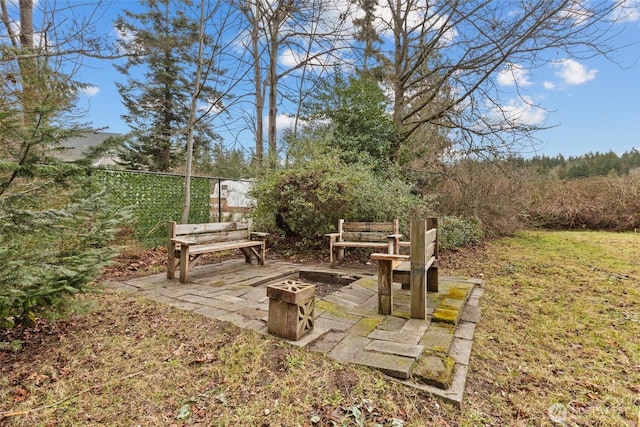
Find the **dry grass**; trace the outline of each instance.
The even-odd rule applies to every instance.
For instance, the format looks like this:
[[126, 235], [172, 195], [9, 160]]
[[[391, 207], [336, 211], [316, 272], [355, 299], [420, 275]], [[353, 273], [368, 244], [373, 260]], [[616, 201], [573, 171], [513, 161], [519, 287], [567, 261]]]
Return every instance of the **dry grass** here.
[[146, 426], [191, 425], [239, 426], [298, 425], [330, 425], [358, 425], [357, 421], [387, 425], [428, 425], [451, 417], [451, 409], [385, 378], [377, 372], [355, 366], [345, 366], [316, 353], [311, 353], [278, 340], [242, 330], [229, 323], [220, 322], [113, 291], [105, 291], [100, 297], [85, 295], [80, 302], [97, 304], [89, 312], [49, 326], [30, 339], [20, 353], [0, 352], [0, 424], [12, 426], [61, 425], [142, 425]]
[[115, 425], [308, 426], [342, 425], [469, 426], [553, 426], [547, 411], [555, 404], [555, 418], [566, 408], [565, 426], [639, 426], [640, 388], [640, 234], [527, 232], [447, 257], [448, 273], [483, 275], [486, 280], [482, 322], [477, 326], [465, 405], [461, 412], [393, 382], [376, 372], [360, 367], [339, 364], [322, 356], [234, 326], [113, 291], [78, 298], [86, 311], [66, 320], [42, 324], [39, 329], [24, 331], [23, 335], [0, 334], [4, 340], [21, 339], [25, 341], [22, 351], [0, 350], [0, 415], [0, 425], [15, 426]]

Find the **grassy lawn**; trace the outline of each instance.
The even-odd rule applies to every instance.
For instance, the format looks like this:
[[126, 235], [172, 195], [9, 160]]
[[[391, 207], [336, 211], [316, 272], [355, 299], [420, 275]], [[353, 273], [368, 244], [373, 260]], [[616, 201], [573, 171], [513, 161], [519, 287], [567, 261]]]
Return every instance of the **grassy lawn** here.
[[24, 339], [21, 351], [0, 350], [0, 425], [14, 426], [55, 425], [108, 425], [323, 426], [327, 425], [440, 426], [523, 425], [640, 426], [640, 235], [585, 232], [525, 232], [445, 257], [445, 274], [483, 276], [486, 282], [481, 304], [484, 313], [476, 332], [464, 408], [460, 411], [389, 380], [375, 371], [335, 362], [326, 357], [223, 323], [110, 290], [77, 298], [84, 311], [66, 320], [48, 323], [19, 335], [4, 334], [4, 339]]
[[455, 260], [460, 272], [483, 272], [487, 289], [481, 300], [483, 318], [476, 332], [467, 391], [467, 405], [458, 420], [461, 425], [553, 425], [553, 419], [559, 424], [586, 426], [638, 426], [640, 421], [640, 234], [619, 234], [592, 232], [527, 232], [489, 244], [482, 255], [464, 254]]

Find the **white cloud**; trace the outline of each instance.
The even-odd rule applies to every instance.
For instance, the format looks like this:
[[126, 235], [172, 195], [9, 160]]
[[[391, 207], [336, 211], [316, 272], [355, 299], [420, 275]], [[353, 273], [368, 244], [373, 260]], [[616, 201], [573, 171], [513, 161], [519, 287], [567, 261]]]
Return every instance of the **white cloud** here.
[[288, 49], [280, 54], [278, 62], [282, 65], [289, 69], [295, 67], [306, 60], [307, 62], [307, 66], [323, 69], [324, 68], [331, 67], [335, 60], [330, 57], [330, 55], [322, 53], [311, 53], [307, 56], [304, 56], [289, 49]]
[[[281, 113], [277, 116], [276, 121], [276, 126], [278, 133], [282, 132], [282, 131], [287, 129], [293, 127], [295, 119], [295, 117], [289, 116]], [[267, 120], [267, 118], [265, 118], [265, 123]]]
[[299, 63], [301, 62], [301, 57], [290, 49], [288, 49], [281, 54], [279, 59], [279, 63], [289, 68], [295, 67]]
[[498, 83], [503, 86], [528, 86], [532, 84], [531, 80], [530, 80], [528, 71], [524, 69], [521, 65], [518, 64], [508, 63], [505, 70], [504, 70], [499, 73], [497, 79]]
[[550, 81], [547, 81], [543, 82], [543, 87], [548, 90], [552, 90], [556, 87], [554, 83]]
[[571, 59], [567, 59], [559, 61], [553, 61], [552, 66], [557, 70], [556, 75], [562, 79], [566, 85], [579, 85], [594, 79], [598, 72], [598, 70], [590, 69], [576, 61]]
[[95, 96], [100, 92], [100, 88], [95, 86], [89, 85], [91, 86], [84, 87], [79, 90], [79, 92], [89, 97], [91, 97]]
[[640, 21], [640, 0], [619, 0], [616, 4], [618, 13], [616, 19], [617, 21], [624, 22], [636, 22]]
[[489, 116], [489, 122], [498, 125], [505, 122], [517, 125], [522, 125], [533, 126], [543, 124], [547, 118], [548, 112], [542, 108], [538, 107], [535, 103], [532, 98], [528, 97], [510, 99], [506, 104], [500, 107], [492, 106]]
[[572, 0], [568, 6], [559, 12], [558, 16], [562, 19], [569, 20], [573, 21], [573, 25], [580, 25], [588, 23], [593, 14], [589, 8], [589, 0]]

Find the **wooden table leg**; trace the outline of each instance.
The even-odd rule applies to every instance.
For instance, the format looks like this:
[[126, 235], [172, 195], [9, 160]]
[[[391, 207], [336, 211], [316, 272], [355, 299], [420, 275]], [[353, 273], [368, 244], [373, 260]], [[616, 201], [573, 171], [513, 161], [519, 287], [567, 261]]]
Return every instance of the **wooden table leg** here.
[[391, 315], [392, 313], [393, 302], [392, 287], [392, 277], [393, 269], [391, 260], [378, 260], [378, 314]]

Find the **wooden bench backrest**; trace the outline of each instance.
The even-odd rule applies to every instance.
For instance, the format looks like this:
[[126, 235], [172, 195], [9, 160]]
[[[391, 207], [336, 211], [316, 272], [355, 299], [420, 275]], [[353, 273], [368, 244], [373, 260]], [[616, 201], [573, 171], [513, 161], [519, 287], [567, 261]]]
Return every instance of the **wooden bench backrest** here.
[[392, 222], [346, 222], [341, 218], [338, 223], [338, 231], [342, 236], [342, 241], [367, 242], [386, 242], [389, 235], [392, 234], [399, 234], [399, 222], [397, 219]]
[[426, 259], [428, 259], [436, 254], [437, 228], [429, 229], [425, 234], [425, 252]]
[[[438, 257], [438, 238], [437, 221], [434, 217], [430, 220], [432, 226], [436, 228], [426, 229], [424, 237], [425, 245], [425, 255], [427, 259], [433, 256]], [[408, 246], [409, 242], [400, 242], [401, 246]], [[413, 235], [410, 231], [410, 236], [414, 236]], [[411, 223], [410, 226], [411, 229]]]
[[214, 223], [192, 224], [173, 224], [170, 228], [170, 237], [178, 237], [187, 239], [197, 244], [204, 244], [230, 241], [245, 240], [250, 238], [250, 234], [253, 230], [252, 225], [252, 218], [242, 222], [226, 222]]

